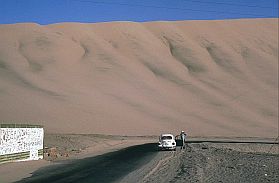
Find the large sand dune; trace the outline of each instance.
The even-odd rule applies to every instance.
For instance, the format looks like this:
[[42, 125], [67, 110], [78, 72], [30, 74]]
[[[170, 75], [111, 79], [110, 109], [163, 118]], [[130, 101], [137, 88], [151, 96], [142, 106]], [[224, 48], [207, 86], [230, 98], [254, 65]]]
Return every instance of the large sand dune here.
[[118, 22], [89, 24], [69, 23], [54, 24], [45, 26], [31, 23], [6, 25], [0, 25], [0, 118], [1, 122], [32, 123], [39, 123], [44, 124], [47, 132], [72, 133], [97, 133], [129, 135], [133, 134], [140, 135], [158, 134], [165, 131], [176, 132], [184, 128], [190, 135], [211, 136], [252, 136], [273, 137], [278, 135], [278, 19], [244, 19], [242, 20], [207, 21], [151, 22], [146, 23]]

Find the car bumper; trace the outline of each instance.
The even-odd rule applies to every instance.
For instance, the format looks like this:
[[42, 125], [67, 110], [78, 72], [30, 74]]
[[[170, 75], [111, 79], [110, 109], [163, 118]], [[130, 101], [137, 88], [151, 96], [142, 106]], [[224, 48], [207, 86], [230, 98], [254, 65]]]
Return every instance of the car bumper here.
[[174, 145], [163, 145], [159, 144], [158, 147], [158, 148], [163, 149], [168, 149], [172, 150], [176, 148], [176, 146]]

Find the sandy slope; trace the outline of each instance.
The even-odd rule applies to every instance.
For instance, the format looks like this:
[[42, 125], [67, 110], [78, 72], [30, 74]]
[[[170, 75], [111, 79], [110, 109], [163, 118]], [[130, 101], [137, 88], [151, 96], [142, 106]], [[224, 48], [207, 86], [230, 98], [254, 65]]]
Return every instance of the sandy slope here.
[[27, 122], [42, 123], [48, 132], [71, 133], [140, 134], [158, 134], [164, 131], [169, 131], [177, 133], [180, 129], [184, 129], [191, 135], [253, 136], [272, 137], [278, 135], [278, 19], [250, 19], [248, 20], [159, 22], [140, 23], [120, 22], [90, 24], [66, 23], [43, 26], [31, 23], [7, 25], [0, 25], [0, 120], [7, 122]]

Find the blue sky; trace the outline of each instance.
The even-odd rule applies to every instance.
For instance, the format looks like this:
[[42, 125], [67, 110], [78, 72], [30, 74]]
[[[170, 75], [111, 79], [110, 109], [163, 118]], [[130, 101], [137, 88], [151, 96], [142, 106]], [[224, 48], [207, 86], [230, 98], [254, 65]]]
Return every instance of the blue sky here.
[[0, 0], [0, 24], [27, 22], [35, 22], [41, 24], [48, 24], [62, 22], [96, 22], [119, 21], [136, 21], [141, 22], [146, 21], [169, 20], [184, 20], [217, 19], [253, 18], [272, 17], [278, 17], [278, 0]]

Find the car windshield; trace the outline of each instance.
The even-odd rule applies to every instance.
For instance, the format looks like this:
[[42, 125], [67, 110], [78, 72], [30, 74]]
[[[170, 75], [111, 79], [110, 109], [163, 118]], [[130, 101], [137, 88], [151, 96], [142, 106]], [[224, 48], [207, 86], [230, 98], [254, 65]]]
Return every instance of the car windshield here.
[[172, 136], [162, 136], [161, 139], [164, 140], [171, 140], [172, 138]]

